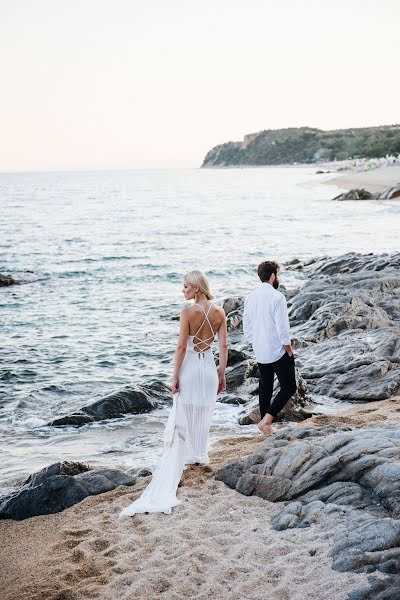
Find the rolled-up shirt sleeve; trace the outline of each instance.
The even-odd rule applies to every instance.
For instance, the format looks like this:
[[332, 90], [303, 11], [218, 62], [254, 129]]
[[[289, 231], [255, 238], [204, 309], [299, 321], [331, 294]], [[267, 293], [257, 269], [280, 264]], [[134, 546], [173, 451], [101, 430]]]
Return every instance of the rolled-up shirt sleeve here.
[[243, 325], [243, 332], [244, 336], [247, 341], [252, 342], [253, 336], [253, 331], [251, 315], [251, 308], [249, 305], [248, 298], [246, 297], [244, 302]]
[[278, 300], [276, 304], [275, 314], [277, 331], [280, 341], [284, 345], [291, 345], [290, 328], [286, 301], [285, 296], [281, 295]]

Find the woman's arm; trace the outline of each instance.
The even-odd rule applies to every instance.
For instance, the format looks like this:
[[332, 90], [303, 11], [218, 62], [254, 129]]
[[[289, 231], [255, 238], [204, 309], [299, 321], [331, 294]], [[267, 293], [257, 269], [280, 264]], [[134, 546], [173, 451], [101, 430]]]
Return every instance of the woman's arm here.
[[227, 322], [225, 312], [224, 315], [223, 320], [218, 330], [219, 354], [219, 366], [218, 373], [219, 375], [218, 394], [226, 389], [225, 371], [226, 369], [228, 355], [227, 334]]
[[172, 380], [172, 393], [175, 394], [179, 389], [179, 372], [186, 353], [187, 341], [189, 333], [189, 329], [188, 308], [181, 309], [180, 318], [180, 325], [179, 336], [175, 353], [174, 362], [174, 368]]

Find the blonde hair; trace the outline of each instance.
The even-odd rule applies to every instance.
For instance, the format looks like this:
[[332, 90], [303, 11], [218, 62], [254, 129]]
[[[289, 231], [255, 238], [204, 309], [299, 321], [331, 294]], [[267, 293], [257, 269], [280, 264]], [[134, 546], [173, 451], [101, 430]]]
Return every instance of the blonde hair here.
[[200, 292], [204, 294], [208, 300], [212, 300], [214, 296], [213, 295], [210, 289], [208, 280], [206, 275], [202, 271], [198, 270], [194, 270], [187, 272], [184, 276], [184, 280], [192, 286], [198, 286]]

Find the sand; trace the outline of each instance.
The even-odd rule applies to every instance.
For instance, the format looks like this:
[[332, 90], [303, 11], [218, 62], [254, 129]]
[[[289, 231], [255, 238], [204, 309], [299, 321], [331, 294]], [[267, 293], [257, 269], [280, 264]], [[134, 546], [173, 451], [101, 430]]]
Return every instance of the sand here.
[[[65, 600], [96, 598], [103, 600], [136, 599], [212, 599], [335, 600], [344, 600], [349, 592], [367, 584], [367, 575], [332, 571], [330, 554], [334, 531], [321, 530], [316, 526], [279, 532], [270, 527], [270, 517], [281, 509], [283, 503], [270, 503], [259, 498], [243, 496], [214, 479], [214, 471], [227, 461], [254, 452], [264, 438], [255, 431], [253, 436], [225, 439], [214, 443], [210, 453], [211, 463], [210, 467], [192, 466], [187, 468], [178, 491], [183, 503], [170, 514], [138, 515], [121, 519], [117, 518], [119, 511], [137, 497], [149, 479], [144, 477], [135, 487], [121, 486], [110, 492], [87, 498], [82, 502], [58, 514], [37, 517], [18, 522], [0, 521], [0, 544], [1, 586], [3, 600]], [[398, 398], [359, 406], [342, 414], [317, 416], [295, 426], [302, 427], [332, 424], [362, 427], [384, 422], [400, 424], [400, 411]], [[308, 552], [313, 549], [317, 550], [313, 557]], [[344, 517], [338, 517], [338, 526]]]
[[368, 171], [360, 172], [348, 170], [342, 172], [342, 174], [336, 173], [334, 177], [325, 181], [324, 183], [336, 186], [348, 190], [356, 188], [358, 189], [363, 188], [371, 192], [383, 192], [396, 184], [400, 183], [400, 166], [384, 166]]

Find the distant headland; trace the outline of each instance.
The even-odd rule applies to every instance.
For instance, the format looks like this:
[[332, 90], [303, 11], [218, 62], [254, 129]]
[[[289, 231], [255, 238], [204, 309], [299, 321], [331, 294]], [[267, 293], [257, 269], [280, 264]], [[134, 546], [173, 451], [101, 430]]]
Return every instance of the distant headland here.
[[243, 166], [253, 166], [301, 163], [315, 163], [353, 158], [369, 158], [400, 154], [400, 124], [375, 127], [345, 129], [325, 131], [319, 129], [307, 127], [266, 130], [246, 135], [242, 142], [227, 142], [216, 146], [209, 151], [203, 161], [202, 167]]

